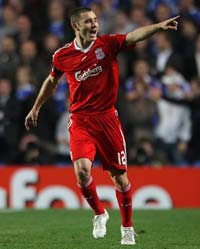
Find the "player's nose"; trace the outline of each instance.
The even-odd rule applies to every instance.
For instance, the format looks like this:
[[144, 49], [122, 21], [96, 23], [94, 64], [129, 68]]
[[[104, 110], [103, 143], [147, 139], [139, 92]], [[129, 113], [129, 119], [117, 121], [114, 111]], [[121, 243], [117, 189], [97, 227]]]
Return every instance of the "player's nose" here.
[[94, 20], [92, 23], [92, 28], [96, 28], [97, 26], [97, 24]]

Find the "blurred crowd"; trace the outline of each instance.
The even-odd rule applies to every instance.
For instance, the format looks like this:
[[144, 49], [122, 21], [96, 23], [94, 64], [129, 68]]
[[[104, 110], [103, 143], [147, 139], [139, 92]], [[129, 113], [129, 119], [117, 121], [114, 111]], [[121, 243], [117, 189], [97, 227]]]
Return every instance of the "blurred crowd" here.
[[[127, 51], [119, 54], [118, 58], [120, 66], [120, 86], [117, 106], [127, 141], [128, 164], [155, 166], [169, 165], [182, 166], [190, 165], [195, 166], [200, 166], [200, 2], [193, 0], [73, 0], [0, 0], [0, 164], [45, 164], [65, 165], [70, 163], [69, 142], [69, 135], [67, 130], [68, 110], [68, 86], [64, 75], [55, 93], [42, 108], [39, 118], [38, 127], [26, 132], [24, 125], [25, 117], [32, 106], [43, 81], [50, 71], [53, 52], [75, 37], [69, 21], [70, 12], [73, 8], [81, 6], [89, 6], [95, 11], [98, 17], [100, 26], [99, 34], [126, 33], [137, 28], [180, 15], [180, 19], [178, 31], [164, 32], [159, 32], [150, 39], [138, 43], [133, 51]], [[98, 154], [96, 159], [97, 165], [99, 159]]]

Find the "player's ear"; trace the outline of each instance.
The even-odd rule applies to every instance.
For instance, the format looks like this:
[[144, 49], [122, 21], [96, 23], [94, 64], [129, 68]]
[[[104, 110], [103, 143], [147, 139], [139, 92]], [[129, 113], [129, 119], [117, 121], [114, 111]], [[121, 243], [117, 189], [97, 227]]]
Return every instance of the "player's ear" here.
[[71, 25], [74, 31], [79, 31], [79, 27], [77, 22], [73, 22], [72, 24], [71, 22]]

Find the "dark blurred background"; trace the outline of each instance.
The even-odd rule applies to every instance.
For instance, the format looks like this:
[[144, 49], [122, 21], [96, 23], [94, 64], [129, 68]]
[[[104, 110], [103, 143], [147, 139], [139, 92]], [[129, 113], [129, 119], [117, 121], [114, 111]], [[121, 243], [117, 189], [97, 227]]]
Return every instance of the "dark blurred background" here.
[[[64, 75], [56, 92], [43, 107], [40, 114], [38, 127], [26, 132], [24, 125], [25, 117], [32, 106], [43, 81], [50, 72], [52, 56], [55, 50], [74, 39], [74, 35], [69, 22], [69, 16], [72, 9], [81, 6], [89, 6], [95, 11], [99, 19], [100, 29], [99, 34], [126, 33], [139, 27], [164, 20], [180, 14], [180, 19], [178, 31], [157, 33], [150, 39], [138, 43], [134, 51], [121, 53], [118, 58], [120, 66], [120, 83], [119, 96], [117, 105], [127, 141], [128, 163], [132, 165], [145, 165], [151, 167], [160, 167], [165, 165], [184, 166], [200, 166], [200, 14], [200, 2], [192, 0], [97, 0], [90, 1], [54, 0], [49, 1], [41, 0], [0, 0], [0, 165], [23, 164], [42, 165], [53, 164], [59, 166], [70, 165], [69, 146], [69, 135], [67, 130], [68, 110], [67, 98], [69, 94], [66, 80]], [[99, 160], [98, 154], [95, 162], [98, 166]]]

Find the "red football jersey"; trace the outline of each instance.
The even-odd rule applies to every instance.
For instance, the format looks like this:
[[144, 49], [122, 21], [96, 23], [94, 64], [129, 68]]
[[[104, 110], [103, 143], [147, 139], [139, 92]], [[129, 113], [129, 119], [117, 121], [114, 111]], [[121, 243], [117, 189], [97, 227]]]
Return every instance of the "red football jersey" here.
[[78, 47], [75, 40], [56, 51], [53, 56], [51, 75], [56, 76], [64, 73], [68, 81], [70, 94], [70, 113], [99, 113], [114, 108], [117, 100], [119, 81], [119, 70], [118, 63], [116, 58], [118, 53], [126, 47], [125, 42], [126, 35], [117, 34], [115, 35], [107, 35], [98, 37], [88, 48], [82, 49]]

